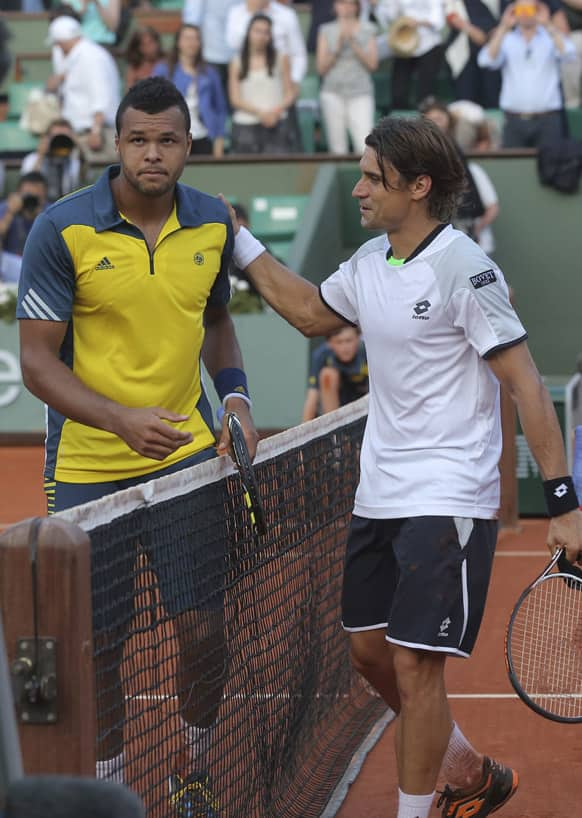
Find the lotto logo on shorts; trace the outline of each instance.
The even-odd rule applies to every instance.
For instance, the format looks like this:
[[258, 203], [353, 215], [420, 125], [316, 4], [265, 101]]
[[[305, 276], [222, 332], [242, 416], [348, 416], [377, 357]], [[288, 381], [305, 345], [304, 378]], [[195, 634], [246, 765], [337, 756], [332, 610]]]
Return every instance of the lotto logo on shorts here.
[[493, 269], [490, 269], [470, 277], [470, 280], [474, 288], [477, 289], [481, 288], [497, 281], [495, 273]]

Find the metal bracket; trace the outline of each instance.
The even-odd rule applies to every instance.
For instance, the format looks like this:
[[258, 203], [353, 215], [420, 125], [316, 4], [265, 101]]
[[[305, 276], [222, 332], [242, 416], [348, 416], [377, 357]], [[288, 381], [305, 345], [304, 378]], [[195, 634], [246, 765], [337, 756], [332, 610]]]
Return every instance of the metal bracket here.
[[17, 639], [15, 658], [12, 664], [12, 684], [16, 708], [19, 719], [23, 724], [54, 724], [57, 720], [57, 644], [55, 639], [50, 637], [32, 637]]

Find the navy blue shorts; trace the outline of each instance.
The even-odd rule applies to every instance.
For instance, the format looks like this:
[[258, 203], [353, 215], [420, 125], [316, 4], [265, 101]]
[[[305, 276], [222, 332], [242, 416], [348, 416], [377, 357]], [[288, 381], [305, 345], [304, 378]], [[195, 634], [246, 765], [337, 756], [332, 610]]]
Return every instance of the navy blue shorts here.
[[[147, 566], [157, 577], [161, 602], [168, 615], [172, 617], [189, 610], [215, 611], [223, 608], [227, 533], [225, 523], [224, 504], [215, 502], [216, 486], [213, 486], [213, 503], [207, 508], [190, 508], [188, 504], [205, 506], [204, 492], [198, 492], [189, 497], [180, 497], [174, 509], [164, 507], [164, 524], [144, 525], [135, 538], [128, 536], [115, 543], [114, 549], [108, 548], [104, 538], [96, 536], [92, 539], [91, 559], [93, 618], [95, 631], [121, 628], [125, 630], [133, 615], [137, 565], [140, 552], [147, 557]], [[172, 465], [140, 477], [90, 484], [66, 483], [47, 480], [45, 489], [49, 503], [49, 514], [79, 505], [184, 469], [216, 457], [215, 448], [209, 448]], [[205, 515], [203, 536], [193, 528], [195, 521], [201, 519], [200, 512]]]
[[354, 515], [351, 524], [345, 561], [342, 603], [342, 624], [347, 631], [354, 632], [385, 628], [387, 641], [417, 649], [440, 651], [461, 656], [469, 656], [477, 638], [484, 610], [491, 573], [497, 533], [497, 521], [433, 516], [383, 520], [362, 518]]

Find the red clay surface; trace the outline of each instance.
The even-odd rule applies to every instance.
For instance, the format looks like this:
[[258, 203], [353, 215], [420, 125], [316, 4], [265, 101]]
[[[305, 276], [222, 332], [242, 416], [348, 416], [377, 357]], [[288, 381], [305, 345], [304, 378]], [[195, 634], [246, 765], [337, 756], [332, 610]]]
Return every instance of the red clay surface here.
[[[505, 626], [512, 607], [522, 589], [542, 570], [549, 557], [544, 542], [547, 525], [545, 520], [523, 520], [519, 531], [500, 534], [487, 610], [477, 645], [471, 660], [450, 660], [448, 670], [448, 686], [453, 715], [469, 739], [482, 751], [517, 768], [520, 778], [520, 788], [512, 800], [495, 814], [502, 818], [582, 818], [582, 725], [563, 725], [551, 722], [533, 713], [517, 699], [506, 677], [503, 654]], [[28, 517], [45, 514], [45, 506], [42, 485], [43, 450], [36, 447], [0, 447], [0, 529]], [[338, 814], [338, 818], [396, 818], [397, 787], [393, 745], [393, 730], [389, 727], [369, 755]], [[430, 818], [436, 818], [441, 814], [434, 806]]]

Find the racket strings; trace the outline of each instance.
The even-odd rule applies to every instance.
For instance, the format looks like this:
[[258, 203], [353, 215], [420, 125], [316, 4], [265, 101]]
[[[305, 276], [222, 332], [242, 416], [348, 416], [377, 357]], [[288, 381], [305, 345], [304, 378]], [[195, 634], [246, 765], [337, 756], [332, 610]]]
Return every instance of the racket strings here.
[[511, 638], [511, 659], [516, 680], [528, 697], [540, 707], [557, 716], [570, 719], [581, 718], [582, 711], [582, 583], [568, 583], [558, 576], [552, 575], [545, 578], [534, 587], [523, 601], [513, 620]]

